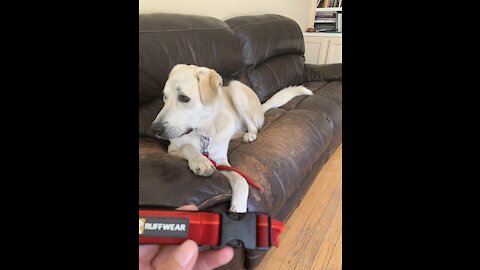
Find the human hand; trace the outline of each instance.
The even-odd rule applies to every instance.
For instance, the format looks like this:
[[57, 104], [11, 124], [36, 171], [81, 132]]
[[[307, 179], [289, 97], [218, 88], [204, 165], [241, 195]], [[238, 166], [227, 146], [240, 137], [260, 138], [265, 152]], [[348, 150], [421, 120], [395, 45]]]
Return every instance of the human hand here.
[[[189, 270], [193, 269], [198, 270], [208, 270], [227, 264], [233, 257], [233, 248], [226, 246], [224, 248], [217, 250], [208, 250], [199, 252], [197, 243], [191, 240], [187, 240], [180, 245], [174, 246], [175, 245], [162, 247], [158, 245], [139, 245], [139, 270], [149, 270], [153, 269], [158, 270], [166, 269], [171, 270]], [[176, 209], [181, 210], [198, 211], [198, 207], [194, 205], [187, 205]]]

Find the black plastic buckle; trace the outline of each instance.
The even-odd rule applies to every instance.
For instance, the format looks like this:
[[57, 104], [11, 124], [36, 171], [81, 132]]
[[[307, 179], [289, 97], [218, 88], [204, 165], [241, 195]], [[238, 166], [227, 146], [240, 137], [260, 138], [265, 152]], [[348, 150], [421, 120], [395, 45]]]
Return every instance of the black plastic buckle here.
[[241, 248], [259, 250], [269, 250], [272, 245], [271, 234], [271, 217], [268, 215], [269, 231], [269, 247], [257, 247], [257, 213], [253, 212], [240, 213], [236, 213], [216, 212], [221, 215], [220, 242], [217, 246], [210, 248], [215, 249], [219, 249], [227, 245], [237, 248]]

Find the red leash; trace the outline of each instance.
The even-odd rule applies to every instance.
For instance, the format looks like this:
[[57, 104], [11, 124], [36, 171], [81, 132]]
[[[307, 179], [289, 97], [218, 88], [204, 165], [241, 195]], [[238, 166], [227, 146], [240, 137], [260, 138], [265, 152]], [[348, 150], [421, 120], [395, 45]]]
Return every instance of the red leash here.
[[[216, 162], [209, 158], [209, 159], [211, 162], [215, 167], [218, 170], [233, 171], [239, 174], [246, 179], [247, 182], [254, 187], [263, 192], [264, 190], [263, 188], [247, 175], [243, 172], [239, 170], [226, 165], [219, 165], [217, 166]], [[205, 155], [208, 159], [208, 154], [205, 154], [204, 152], [204, 157]]]

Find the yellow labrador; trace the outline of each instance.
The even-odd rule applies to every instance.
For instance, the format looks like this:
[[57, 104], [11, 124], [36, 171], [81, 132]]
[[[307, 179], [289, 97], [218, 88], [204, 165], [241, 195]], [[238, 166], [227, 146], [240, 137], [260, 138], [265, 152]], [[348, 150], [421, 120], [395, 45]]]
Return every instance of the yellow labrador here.
[[[164, 88], [164, 106], [152, 124], [152, 129], [157, 137], [170, 140], [168, 153], [178, 156], [188, 161], [189, 168], [197, 175], [204, 176], [210, 176], [216, 169], [209, 160], [201, 152], [208, 152], [210, 158], [220, 165], [230, 166], [227, 156], [229, 141], [243, 135], [243, 141], [248, 143], [256, 140], [258, 131], [262, 127], [264, 120], [264, 113], [271, 108], [282, 106], [296, 96], [303, 95], [312, 95], [311, 91], [302, 86], [288, 87], [279, 91], [263, 104], [261, 104], [255, 92], [243, 83], [234, 80], [227, 86], [223, 86], [223, 81], [220, 75], [213, 69], [193, 65], [177, 64], [171, 71]], [[219, 171], [228, 178], [232, 191], [230, 211], [242, 213], [247, 211], [247, 202], [249, 189], [248, 184], [244, 178], [235, 172], [229, 171]]]

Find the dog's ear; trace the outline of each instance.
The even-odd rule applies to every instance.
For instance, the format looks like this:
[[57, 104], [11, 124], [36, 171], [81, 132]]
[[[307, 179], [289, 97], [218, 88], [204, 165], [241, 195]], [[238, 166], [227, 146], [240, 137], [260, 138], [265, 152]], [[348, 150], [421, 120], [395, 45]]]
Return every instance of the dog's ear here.
[[170, 72], [168, 77], [170, 78], [173, 73], [183, 68], [189, 66], [185, 64], [176, 64], [172, 69]]
[[200, 95], [201, 99], [204, 104], [208, 104], [212, 102], [216, 96], [219, 90], [223, 86], [223, 82], [222, 78], [215, 70], [203, 67], [199, 67], [197, 71], [197, 77], [199, 81]]

